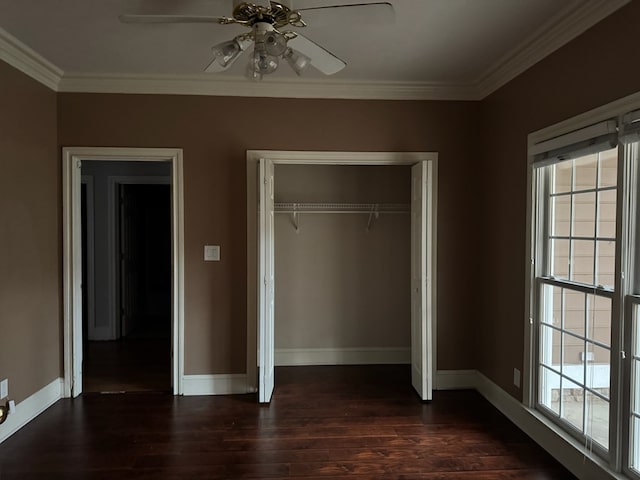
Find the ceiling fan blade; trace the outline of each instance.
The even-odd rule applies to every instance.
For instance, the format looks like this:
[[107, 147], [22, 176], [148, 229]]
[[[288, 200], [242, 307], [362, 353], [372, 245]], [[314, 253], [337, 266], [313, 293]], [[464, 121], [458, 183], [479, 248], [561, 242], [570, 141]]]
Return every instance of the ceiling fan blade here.
[[223, 24], [230, 23], [228, 18], [224, 17], [206, 16], [182, 15], [155, 15], [133, 14], [124, 14], [119, 16], [120, 21], [124, 23], [146, 23], [150, 24], [161, 23], [212, 23]]
[[311, 61], [311, 65], [326, 75], [331, 75], [336, 73], [346, 67], [346, 63], [342, 60], [330, 52], [306, 37], [298, 33], [296, 37], [289, 40], [287, 44], [289, 47], [307, 56]]
[[360, 23], [370, 25], [386, 25], [394, 23], [395, 19], [395, 11], [393, 5], [388, 2], [369, 2], [371, 3], [349, 4], [295, 9], [300, 12], [303, 20], [312, 26], [323, 26], [330, 25], [347, 24], [351, 25]]

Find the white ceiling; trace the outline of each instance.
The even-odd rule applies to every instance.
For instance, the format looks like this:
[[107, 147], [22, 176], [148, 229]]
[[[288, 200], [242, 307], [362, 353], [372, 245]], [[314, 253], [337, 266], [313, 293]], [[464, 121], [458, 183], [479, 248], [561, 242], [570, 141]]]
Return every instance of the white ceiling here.
[[[337, 92], [356, 86], [374, 96], [376, 87], [402, 91], [408, 96], [447, 98], [482, 97], [623, 5], [628, 0], [391, 0], [396, 10], [396, 22], [386, 27], [340, 21], [338, 25], [311, 25], [300, 31], [347, 62], [347, 68], [332, 77], [326, 77], [310, 68], [300, 80], [284, 63], [267, 81], [267, 85], [300, 88], [307, 85], [332, 87]], [[170, 79], [176, 89], [181, 80], [259, 90], [263, 87], [244, 87], [249, 81], [242, 76], [246, 62], [241, 59], [226, 73], [202, 74], [211, 59], [211, 46], [247, 30], [237, 25], [194, 24], [146, 25], [120, 23], [117, 16], [122, 13], [174, 13], [231, 16], [232, 0], [0, 0], [0, 28], [5, 30], [11, 47], [26, 45], [26, 52], [49, 68], [62, 77], [56, 89], [87, 91], [113, 88], [116, 83], [123, 89], [135, 79], [138, 91], [144, 91], [143, 80], [153, 92], [153, 81]], [[292, 0], [293, 7], [361, 3], [367, 0]]]

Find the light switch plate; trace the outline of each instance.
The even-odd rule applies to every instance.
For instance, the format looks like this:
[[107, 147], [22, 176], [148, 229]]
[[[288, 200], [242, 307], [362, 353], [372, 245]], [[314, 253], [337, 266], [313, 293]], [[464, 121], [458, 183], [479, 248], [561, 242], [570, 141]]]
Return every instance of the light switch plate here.
[[0, 381], [0, 399], [6, 398], [8, 395], [8, 379], [3, 379], [5, 380]]
[[205, 245], [204, 248], [204, 260], [207, 261], [220, 261], [220, 246], [216, 245]]

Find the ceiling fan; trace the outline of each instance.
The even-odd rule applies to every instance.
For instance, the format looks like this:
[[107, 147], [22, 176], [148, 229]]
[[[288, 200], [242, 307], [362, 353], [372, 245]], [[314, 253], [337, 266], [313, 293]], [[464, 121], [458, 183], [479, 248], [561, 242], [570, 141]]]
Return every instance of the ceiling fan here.
[[291, 0], [255, 0], [251, 2], [235, 0], [231, 17], [183, 15], [123, 14], [119, 18], [124, 23], [209, 23], [222, 25], [239, 24], [251, 30], [232, 39], [213, 46], [213, 59], [204, 72], [224, 72], [239, 58], [242, 53], [254, 45], [253, 53], [248, 64], [246, 74], [250, 79], [259, 80], [265, 75], [273, 73], [278, 67], [281, 59], [285, 60], [298, 76], [310, 65], [326, 75], [332, 75], [343, 69], [347, 65], [344, 61], [300, 33], [289, 28], [301, 28], [307, 25], [304, 19], [317, 18], [333, 13], [338, 15], [341, 20], [347, 20], [351, 23], [391, 23], [394, 18], [394, 9], [390, 2], [375, 2], [313, 7], [294, 9], [291, 5]]

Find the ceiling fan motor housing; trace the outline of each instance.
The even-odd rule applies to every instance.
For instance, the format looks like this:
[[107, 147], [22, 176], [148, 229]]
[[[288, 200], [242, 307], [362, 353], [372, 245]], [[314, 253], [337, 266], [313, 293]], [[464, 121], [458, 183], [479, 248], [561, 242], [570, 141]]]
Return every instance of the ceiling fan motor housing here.
[[253, 3], [241, 1], [239, 2], [234, 2], [233, 18], [238, 21], [252, 26], [258, 23], [267, 23], [272, 25], [276, 28], [280, 28], [300, 21], [300, 14], [292, 10], [283, 2], [270, 2], [269, 8]]

